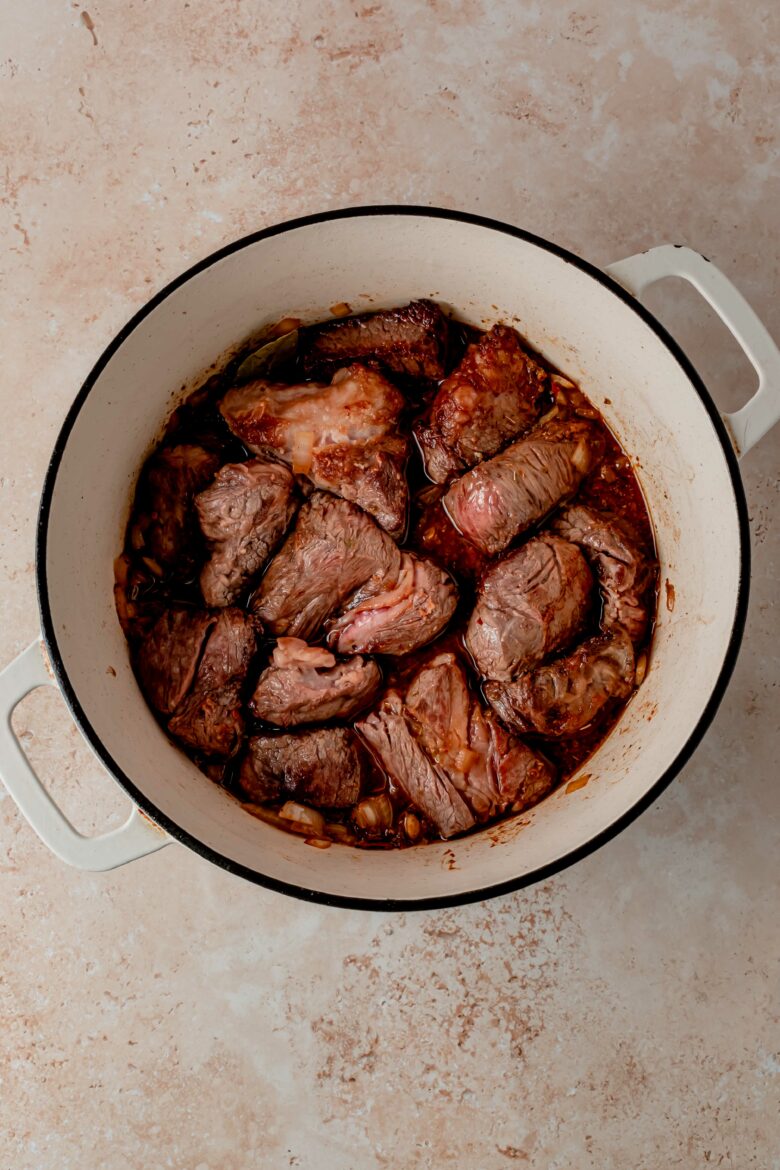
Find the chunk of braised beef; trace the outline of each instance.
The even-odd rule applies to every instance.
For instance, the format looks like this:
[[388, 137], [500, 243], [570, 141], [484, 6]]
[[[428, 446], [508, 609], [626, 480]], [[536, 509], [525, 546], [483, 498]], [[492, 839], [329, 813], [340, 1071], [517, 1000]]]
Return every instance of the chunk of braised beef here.
[[215, 616], [202, 610], [174, 607], [164, 612], [141, 643], [136, 656], [136, 670], [143, 690], [150, 703], [162, 715], [171, 716], [180, 705], [192, 686], [207, 637], [215, 622]]
[[337, 660], [328, 650], [309, 646], [297, 638], [280, 638], [273, 653], [271, 663], [261, 674], [250, 703], [253, 714], [267, 722], [282, 727], [349, 718], [364, 709], [377, 693], [381, 682], [381, 674], [374, 660], [358, 656]]
[[242, 693], [250, 664], [256, 652], [256, 627], [251, 617], [242, 610], [230, 607], [220, 611], [216, 617], [201, 657], [193, 685], [187, 696], [178, 706], [167, 726], [171, 734], [192, 748], [208, 756], [232, 756], [238, 749], [244, 733], [244, 721], [241, 709]]
[[556, 738], [574, 735], [592, 722], [611, 699], [626, 699], [633, 689], [635, 664], [632, 642], [623, 628], [617, 627], [613, 632], [588, 639], [568, 655], [523, 674], [510, 683], [487, 683], [484, 689], [486, 697], [505, 723], [516, 730]]
[[602, 594], [602, 627], [608, 631], [619, 627], [624, 628], [636, 646], [647, 633], [652, 602], [650, 591], [654, 580], [657, 564], [630, 525], [624, 518], [575, 503], [556, 516], [551, 525], [555, 532], [580, 546], [595, 569]]
[[556, 536], [543, 534], [510, 553], [488, 570], [483, 579], [465, 637], [466, 645], [484, 678], [505, 681], [541, 662], [545, 657], [566, 645], [583, 627], [591, 602], [593, 581], [589, 567], [578, 547]]
[[526, 352], [516, 330], [498, 323], [468, 348], [460, 364], [443, 382], [432, 404], [428, 420], [418, 425], [416, 432], [428, 475], [433, 481], [441, 483], [497, 453], [504, 445], [529, 428], [539, 418], [549, 377], [541, 366]]
[[448, 336], [448, 323], [437, 304], [426, 300], [418, 300], [399, 308], [353, 315], [302, 328], [299, 337], [299, 350], [306, 373], [321, 376], [352, 362], [375, 361], [394, 373], [433, 382], [444, 378]]
[[328, 728], [269, 736], [256, 736], [249, 739], [239, 772], [239, 785], [243, 794], [251, 801], [261, 803], [289, 798], [327, 809], [347, 808], [355, 804], [360, 796], [363, 766], [359, 745], [353, 732], [345, 728]]
[[201, 592], [207, 605], [214, 607], [234, 604], [263, 567], [285, 533], [295, 511], [294, 480], [289, 470], [281, 464], [252, 459], [246, 462], [223, 465], [212, 484], [195, 498], [197, 514], [210, 554], [200, 574]]
[[457, 592], [452, 579], [432, 562], [403, 551], [398, 578], [384, 591], [376, 592], [372, 583], [367, 595], [360, 589], [342, 613], [329, 626], [328, 643], [342, 653], [379, 653], [389, 655], [404, 655], [427, 644], [442, 631], [454, 613], [457, 603]]
[[306, 477], [315, 487], [329, 490], [358, 505], [375, 517], [379, 524], [397, 538], [405, 530], [408, 505], [408, 485], [404, 474], [409, 442], [399, 434], [399, 419], [405, 405], [404, 395], [377, 371], [357, 364], [337, 370], [329, 386], [313, 382], [294, 385], [258, 379], [229, 390], [219, 408], [231, 429], [250, 450], [260, 455], [272, 455], [289, 463], [295, 473]]
[[159, 449], [147, 463], [142, 476], [141, 491], [145, 506], [142, 528], [146, 551], [165, 569], [173, 571], [180, 577], [186, 576], [195, 563], [199, 552], [198, 530], [194, 506], [194, 496], [208, 485], [218, 470], [220, 461], [215, 453], [193, 444], [180, 444]]
[[589, 421], [582, 419], [564, 420], [554, 419], [544, 424], [488, 461], [474, 468], [451, 485], [442, 503], [456, 528], [484, 552], [492, 556], [502, 552], [514, 538], [542, 519], [563, 501], [575, 494], [585, 477], [597, 464], [603, 453], [604, 443], [602, 432]]
[[401, 554], [395, 542], [363, 511], [353, 504], [325, 492], [315, 492], [299, 511], [295, 527], [273, 559], [252, 602], [252, 608], [272, 634], [310, 639], [319, 631], [327, 618], [338, 612], [359, 588], [364, 596], [384, 591], [397, 581], [401, 564]]

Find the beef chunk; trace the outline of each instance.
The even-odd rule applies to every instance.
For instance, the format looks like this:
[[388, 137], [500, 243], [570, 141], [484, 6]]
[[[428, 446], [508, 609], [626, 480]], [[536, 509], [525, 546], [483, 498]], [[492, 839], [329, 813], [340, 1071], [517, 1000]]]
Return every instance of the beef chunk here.
[[464, 475], [450, 487], [443, 501], [448, 514], [459, 531], [486, 553], [494, 555], [504, 550], [513, 538], [541, 519], [560, 503], [575, 493], [585, 477], [595, 466], [603, 454], [604, 442], [601, 432], [586, 420], [576, 419], [569, 421], [555, 419], [543, 425], [496, 456]]
[[505, 681], [541, 662], [543, 658], [566, 645], [583, 626], [590, 600], [593, 581], [586, 561], [576, 546], [556, 536], [543, 535], [529, 541], [494, 565], [485, 576], [466, 632], [466, 644], [481, 673], [489, 679]]
[[192, 686], [205, 641], [215, 619], [213, 614], [177, 607], [163, 612], [139, 648], [136, 664], [139, 679], [147, 699], [161, 715], [171, 715], [178, 707]]
[[431, 562], [403, 551], [397, 580], [382, 591], [377, 593], [373, 586], [366, 592], [359, 590], [344, 612], [330, 625], [327, 641], [341, 653], [379, 653], [391, 655], [403, 655], [423, 646], [439, 634], [453, 614], [457, 604], [457, 593], [451, 578]]
[[404, 714], [403, 704], [397, 692], [389, 692], [379, 708], [362, 721], [356, 724], [356, 728], [380, 761], [384, 769], [407, 797], [436, 828], [445, 840], [471, 828], [475, 822], [474, 816], [443, 769], [429, 758], [413, 735]]
[[377, 361], [389, 370], [397, 374], [437, 381], [444, 377], [444, 363], [448, 340], [448, 324], [439, 307], [430, 301], [420, 300], [401, 308], [351, 316], [301, 329], [299, 346], [305, 372], [321, 376], [354, 361]]
[[310, 639], [330, 615], [338, 611], [359, 587], [366, 597], [373, 591], [378, 593], [396, 583], [400, 571], [401, 555], [394, 541], [364, 512], [353, 504], [325, 493], [314, 493], [300, 510], [295, 527], [269, 566], [251, 606], [272, 633]]
[[491, 682], [485, 685], [485, 695], [507, 725], [522, 732], [531, 732], [550, 737], [566, 737], [577, 733], [594, 719], [610, 699], [624, 699], [632, 692], [634, 681], [634, 655], [631, 640], [622, 628], [617, 627], [612, 634], [597, 636], [587, 640], [568, 656], [524, 674], [509, 684]]
[[173, 569], [183, 577], [194, 565], [197, 546], [197, 527], [194, 514], [193, 499], [211, 481], [219, 466], [219, 459], [217, 455], [196, 445], [184, 444], [163, 448], [156, 453], [146, 466], [142, 491], [148, 511], [148, 520], [144, 527], [145, 544], [152, 557], [164, 568]]
[[586, 556], [594, 566], [601, 589], [603, 602], [602, 627], [608, 631], [620, 627], [626, 630], [634, 644], [640, 643], [647, 631], [651, 602], [648, 592], [654, 578], [655, 562], [642, 548], [642, 544], [626, 520], [609, 513], [601, 513], [582, 505], [574, 504], [554, 518], [552, 525], [554, 531], [566, 539], [581, 546]]
[[381, 680], [380, 670], [372, 660], [354, 657], [339, 661], [327, 650], [311, 647], [297, 638], [281, 638], [272, 656], [272, 663], [261, 675], [250, 704], [255, 716], [278, 726], [286, 727], [338, 718], [348, 718], [363, 709], [378, 691]]
[[488, 763], [494, 774], [494, 784], [500, 795], [498, 811], [522, 811], [535, 805], [547, 795], [555, 785], [556, 777], [555, 768], [544, 756], [532, 749], [519, 737], [509, 734], [489, 710], [484, 715], [484, 721], [488, 729], [490, 747], [488, 755]]
[[294, 480], [288, 469], [280, 464], [254, 459], [244, 463], [226, 464], [217, 474], [211, 486], [197, 496], [195, 502], [201, 528], [211, 553], [200, 575], [201, 590], [206, 604], [214, 607], [231, 605], [236, 602], [251, 580], [258, 574], [286, 531], [295, 509]]
[[256, 454], [271, 454], [290, 464], [294, 472], [304, 475], [317, 487], [330, 490], [369, 511], [386, 530], [399, 537], [405, 529], [408, 504], [408, 488], [404, 471], [409, 444], [398, 433], [398, 421], [406, 402], [400, 392], [376, 371], [357, 365], [337, 371], [330, 385], [315, 383], [293, 385], [257, 380], [230, 390], [219, 407], [232, 431]]
[[238, 749], [245, 728], [240, 708], [241, 694], [249, 666], [256, 649], [256, 634], [252, 619], [242, 610], [226, 607], [217, 616], [204, 650], [191, 692], [178, 707], [167, 727], [172, 735], [208, 756], [232, 756]]
[[416, 432], [429, 477], [436, 482], [443, 482], [486, 458], [494, 455], [508, 442], [529, 428], [539, 417], [543, 391], [547, 388], [548, 374], [524, 351], [518, 332], [507, 326], [498, 324], [469, 347], [459, 366], [442, 384], [432, 405], [428, 423], [419, 425]]
[[416, 736], [430, 758], [440, 766], [480, 820], [508, 810], [518, 811], [535, 803], [553, 786], [555, 775], [553, 767], [525, 744], [502, 728], [491, 712], [485, 714], [476, 698], [470, 694], [465, 673], [453, 654], [440, 654], [422, 668], [411, 682], [405, 698], [406, 709]]
[[442, 497], [446, 488], [440, 485], [429, 485], [416, 494], [413, 504], [414, 519], [410, 539], [412, 546], [424, 556], [430, 557], [437, 564], [461, 577], [474, 581], [481, 577], [488, 565], [489, 558], [458, 532], [447, 515], [442, 505]]
[[359, 799], [362, 774], [362, 763], [356, 738], [351, 730], [343, 728], [330, 728], [283, 735], [253, 737], [249, 741], [239, 774], [239, 784], [244, 794], [255, 803], [292, 798], [323, 808], [343, 808], [351, 806]]

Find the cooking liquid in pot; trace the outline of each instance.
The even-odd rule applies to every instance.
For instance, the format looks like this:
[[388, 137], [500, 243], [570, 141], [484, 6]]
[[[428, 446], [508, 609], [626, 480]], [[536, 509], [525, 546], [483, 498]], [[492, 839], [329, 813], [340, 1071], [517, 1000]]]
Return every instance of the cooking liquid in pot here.
[[[456, 612], [441, 635], [420, 649], [400, 657], [376, 655], [383, 677], [383, 688], [407, 686], [419, 668], [440, 652], [453, 652], [465, 670], [472, 692], [482, 695], [482, 681], [462, 640], [482, 575], [490, 565], [546, 527], [547, 518], [514, 540], [498, 557], [488, 557], [456, 531], [438, 501], [446, 489], [430, 483], [418, 447], [413, 441], [407, 471], [411, 502], [409, 524], [399, 546], [429, 558], [452, 575], [460, 591]], [[628, 520], [655, 563], [654, 533], [644, 498], [629, 458], [589, 398], [528, 346], [524, 347], [552, 377], [542, 410], [560, 419], [587, 418], [603, 433], [605, 456], [580, 486], [574, 500]], [[117, 606], [133, 657], [148, 630], [163, 610], [172, 604], [204, 609], [198, 578], [207, 550], [199, 534], [194, 537], [196, 568], [186, 576], [165, 572], [139, 545], [139, 531], [149, 510], [141, 475], [127, 528], [124, 550], [117, 562]], [[249, 350], [234, 356], [175, 409], [155, 450], [181, 443], [194, 443], [218, 454], [220, 465], [255, 457], [231, 432], [217, 405], [235, 381], [236, 372]], [[442, 839], [366, 749], [361, 798], [386, 793], [393, 807], [393, 826], [379, 833], [356, 826], [351, 809], [323, 811], [332, 839], [371, 849], [400, 847]], [[592, 723], [574, 735], [560, 739], [523, 734], [522, 738], [557, 767], [557, 787], [568, 779], [609, 735], [628, 699], [612, 700], [602, 709]], [[243, 690], [247, 736], [288, 734], [297, 728], [281, 729], [254, 717], [247, 705], [261, 670], [265, 668], [277, 639], [260, 637], [257, 654]], [[409, 434], [416, 420], [425, 416], [439, 385], [390, 373], [387, 377], [407, 395], [410, 404], [403, 429]], [[210, 759], [173, 739], [206, 775], [245, 802], [236, 782], [241, 752], [228, 761]], [[452, 319], [446, 366], [448, 374], [457, 366], [469, 344], [481, 337], [482, 330]], [[658, 574], [656, 568], [648, 592], [651, 617], [645, 639], [634, 648], [638, 670], [643, 675], [654, 622]], [[307, 380], [296, 352], [275, 365], [272, 379], [296, 384]], [[277, 815], [283, 800], [249, 810], [289, 831], [290, 825]], [[576, 643], [599, 633], [600, 611], [596, 604]], [[412, 812], [420, 829], [412, 841], [404, 827], [406, 813]], [[257, 586], [256, 580], [236, 604], [246, 609]], [[475, 825], [473, 832], [516, 814], [510, 812]], [[326, 724], [307, 724], [303, 731], [317, 726], [344, 725], [343, 719]], [[318, 637], [311, 644], [324, 644]]]

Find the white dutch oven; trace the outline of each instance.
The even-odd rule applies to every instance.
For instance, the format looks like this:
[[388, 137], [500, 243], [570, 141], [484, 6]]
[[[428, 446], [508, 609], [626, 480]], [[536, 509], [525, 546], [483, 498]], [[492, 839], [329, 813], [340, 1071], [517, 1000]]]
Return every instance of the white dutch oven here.
[[[749, 530], [736, 460], [780, 418], [780, 356], [770, 337], [735, 287], [703, 257], [687, 249], [664, 245], [600, 271], [540, 238], [496, 222], [433, 209], [379, 207], [323, 214], [262, 231], [221, 250], [173, 282], [136, 315], [101, 357], [72, 406], [56, 444], [45, 484], [39, 519], [37, 566], [42, 635], [0, 675], [0, 702], [6, 715], [0, 741], [0, 773], [23, 813], [55, 854], [78, 867], [108, 870], [177, 840], [234, 873], [290, 894], [351, 907], [414, 908], [464, 902], [515, 888], [551, 874], [602, 844], [647, 807], [687, 760], [714, 715], [734, 665], [748, 604]], [[321, 851], [248, 815], [167, 740], [139, 691], [113, 607], [113, 571], [136, 475], [179, 391], [223, 353], [284, 314], [311, 320], [327, 317], [331, 304], [347, 301], [354, 309], [397, 305], [417, 297], [435, 297], [480, 326], [501, 318], [514, 321], [536, 349], [583, 386], [635, 461], [655, 526], [661, 565], [661, 600], [648, 675], [613, 733], [582, 769], [591, 779], [575, 791], [559, 790], [529, 814], [460, 840], [398, 852], [368, 852], [336, 846]], [[10, 729], [10, 714], [26, 692], [45, 683], [59, 685], [79, 727], [104, 765], [133, 801], [133, 813], [120, 829], [91, 839], [78, 834], [44, 791]], [[722, 418], [686, 357], [634, 296], [655, 280], [674, 275], [691, 280], [737, 337], [758, 372], [759, 389], [743, 410]]]

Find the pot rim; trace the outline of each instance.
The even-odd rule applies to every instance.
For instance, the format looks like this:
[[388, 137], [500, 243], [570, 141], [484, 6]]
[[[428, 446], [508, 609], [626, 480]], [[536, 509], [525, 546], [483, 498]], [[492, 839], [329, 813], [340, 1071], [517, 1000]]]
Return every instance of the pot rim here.
[[[726, 691], [742, 641], [748, 607], [750, 572], [750, 546], [748, 510], [735, 452], [720, 413], [697, 371], [675, 340], [654, 316], [613, 278], [570, 251], [521, 228], [473, 213], [421, 205], [379, 204], [336, 209], [290, 219], [243, 236], [203, 258], [167, 284], [132, 316], [99, 356], [69, 408], [53, 448], [43, 486], [36, 530], [36, 583], [43, 639], [57, 683], [75, 722], [102, 764], [142, 812], [179, 842], [225, 870], [264, 887], [310, 902], [348, 909], [398, 911], [430, 910], [472, 903], [503, 895], [550, 878], [597, 850], [628, 827], [661, 795], [692, 755], [712, 721]], [[71, 430], [93, 386], [112, 357], [139, 324], [182, 285], [223, 258], [265, 239], [314, 224], [335, 220], [383, 215], [405, 216], [449, 220], [486, 228], [532, 243], [573, 265], [606, 287], [643, 320], [672, 355], [701, 399], [720, 443], [729, 472], [737, 512], [740, 541], [740, 570], [733, 625], [723, 662], [703, 712], [674, 761], [636, 803], [603, 830], [558, 859], [515, 878], [460, 893], [416, 899], [382, 899], [330, 894], [282, 881], [238, 863], [189, 834], [156, 807], [116, 763], [96, 733], [71, 684], [57, 641], [49, 601], [46, 563], [48, 523], [57, 474]]]

